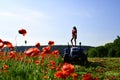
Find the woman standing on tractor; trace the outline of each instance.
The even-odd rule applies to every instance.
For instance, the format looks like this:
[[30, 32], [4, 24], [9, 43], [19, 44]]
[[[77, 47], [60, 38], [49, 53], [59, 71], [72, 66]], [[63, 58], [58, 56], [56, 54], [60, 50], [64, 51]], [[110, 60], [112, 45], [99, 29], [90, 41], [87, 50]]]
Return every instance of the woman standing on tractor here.
[[[76, 48], [76, 44], [77, 34], [77, 29], [75, 25], [72, 30], [72, 35], [71, 42], [72, 46], [75, 46]], [[73, 38], [74, 40], [75, 45], [73, 45]]]

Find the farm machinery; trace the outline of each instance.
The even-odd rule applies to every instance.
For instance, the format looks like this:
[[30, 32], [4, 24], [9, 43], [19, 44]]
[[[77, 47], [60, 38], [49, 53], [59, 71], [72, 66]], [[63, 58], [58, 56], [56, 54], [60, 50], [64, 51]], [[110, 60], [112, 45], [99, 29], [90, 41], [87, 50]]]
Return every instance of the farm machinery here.
[[84, 52], [83, 48], [81, 47], [81, 42], [79, 43], [80, 45], [77, 47], [70, 47], [69, 43], [68, 42], [68, 47], [64, 49], [64, 53], [63, 56], [64, 62], [75, 64], [79, 64], [83, 65], [88, 63], [87, 56]]

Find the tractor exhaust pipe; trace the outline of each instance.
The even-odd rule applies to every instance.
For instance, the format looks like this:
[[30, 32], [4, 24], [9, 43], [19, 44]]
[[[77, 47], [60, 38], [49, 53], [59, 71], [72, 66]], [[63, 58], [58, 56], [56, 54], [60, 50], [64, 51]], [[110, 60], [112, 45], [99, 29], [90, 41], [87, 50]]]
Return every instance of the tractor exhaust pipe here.
[[81, 42], [79, 42], [80, 47], [81, 49]]

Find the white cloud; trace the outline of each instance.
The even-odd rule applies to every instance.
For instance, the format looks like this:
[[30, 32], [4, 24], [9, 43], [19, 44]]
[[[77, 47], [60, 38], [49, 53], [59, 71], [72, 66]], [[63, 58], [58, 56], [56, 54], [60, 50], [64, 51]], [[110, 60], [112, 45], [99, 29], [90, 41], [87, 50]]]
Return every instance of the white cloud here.
[[26, 21], [33, 21], [37, 19], [45, 19], [49, 16], [46, 16], [44, 13], [36, 11], [30, 10], [24, 10], [20, 11], [19, 13], [17, 13], [19, 17], [24, 19]]
[[5, 17], [15, 17], [17, 15], [11, 12], [0, 12], [0, 16]]
[[48, 17], [45, 13], [33, 10], [25, 9], [20, 9], [18, 10], [12, 11], [8, 11], [4, 12], [6, 11], [2, 12], [1, 10], [0, 15], [0, 17], [4, 17], [2, 18], [8, 17], [12, 17], [12, 19], [17, 18], [19, 19], [17, 20], [23, 19], [21, 20], [29, 21], [33, 21], [37, 19], [47, 19]]

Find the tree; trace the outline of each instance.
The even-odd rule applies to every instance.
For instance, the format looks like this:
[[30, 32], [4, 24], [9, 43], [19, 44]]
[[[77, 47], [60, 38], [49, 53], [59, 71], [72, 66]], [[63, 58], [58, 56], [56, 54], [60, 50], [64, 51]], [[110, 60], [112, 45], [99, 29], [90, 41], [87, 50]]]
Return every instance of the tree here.
[[107, 55], [107, 50], [104, 46], [100, 46], [96, 48], [98, 53], [99, 57], [106, 57]]
[[90, 57], [97, 57], [96, 53], [97, 55], [97, 52], [95, 48], [91, 48], [90, 50], [89, 48], [88, 55]]
[[108, 52], [108, 57], [115, 57], [116, 55], [116, 50], [114, 48], [110, 48]]
[[113, 42], [105, 44], [104, 46], [100, 46], [93, 48], [88, 51], [88, 56], [93, 57], [120, 57], [120, 38], [118, 35], [117, 37]]
[[120, 37], [118, 36], [117, 35], [117, 39], [114, 40], [114, 46], [117, 51], [119, 51], [120, 49]]

